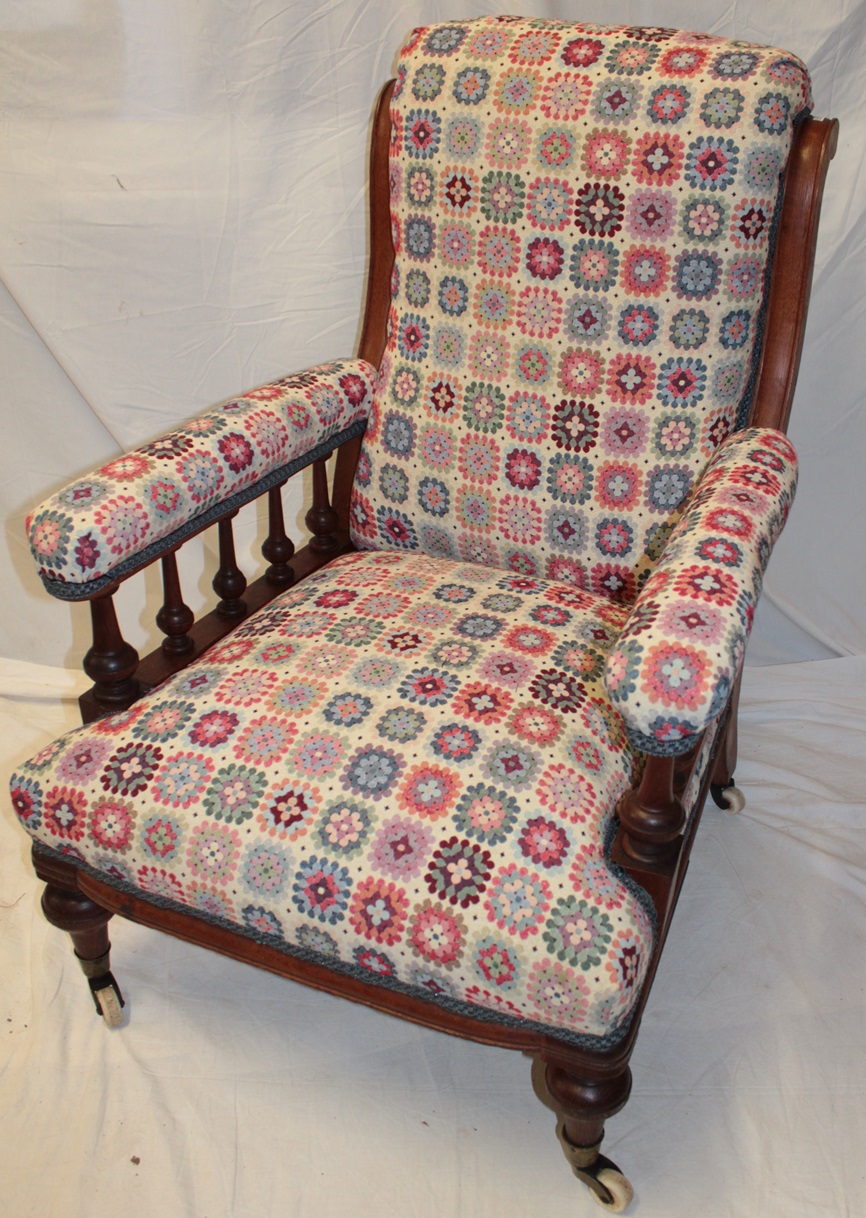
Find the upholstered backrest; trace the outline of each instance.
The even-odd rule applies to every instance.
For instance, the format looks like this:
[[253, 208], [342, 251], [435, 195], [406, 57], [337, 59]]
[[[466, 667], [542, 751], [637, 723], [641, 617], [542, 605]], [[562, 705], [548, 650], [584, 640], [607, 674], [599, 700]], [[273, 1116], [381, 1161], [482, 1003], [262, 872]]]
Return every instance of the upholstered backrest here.
[[689, 491], [724, 436], [745, 422], [760, 344], [767, 267], [780, 186], [795, 123], [811, 105], [804, 65], [786, 53], [700, 34], [490, 17], [416, 29], [403, 48], [392, 103], [391, 206], [396, 259], [388, 340], [353, 491], [352, 534], [358, 548], [409, 548], [564, 580], [618, 599], [629, 599], [653, 565]]

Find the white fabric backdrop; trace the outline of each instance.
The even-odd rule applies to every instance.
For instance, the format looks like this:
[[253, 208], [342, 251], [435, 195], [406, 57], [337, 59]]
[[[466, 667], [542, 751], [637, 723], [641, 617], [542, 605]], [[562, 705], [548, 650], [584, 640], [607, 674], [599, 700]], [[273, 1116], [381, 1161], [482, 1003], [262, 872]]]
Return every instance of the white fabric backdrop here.
[[[497, 10], [494, 1], [249, 0], [0, 0], [0, 495], [5, 523], [0, 655], [74, 666], [87, 644], [86, 613], [47, 600], [22, 540], [24, 512], [68, 478], [213, 402], [279, 374], [354, 350], [365, 262], [365, 147], [372, 99], [405, 32], [418, 23]], [[841, 152], [831, 170], [804, 362], [791, 430], [803, 462], [799, 502], [772, 564], [751, 650], [752, 668], [744, 684], [740, 778], [749, 800], [739, 821], [709, 810], [635, 1055], [635, 1091], [627, 1109], [610, 1123], [606, 1149], [634, 1179], [645, 1218], [859, 1218], [866, 1210], [863, 1161], [866, 1066], [862, 964], [866, 951], [866, 878], [861, 810], [866, 733], [863, 509], [864, 217], [866, 5], [849, 0], [540, 0], [508, 2], [510, 12], [688, 26], [790, 47], [812, 66], [818, 112], [842, 118]], [[527, 1061], [392, 1022], [125, 923], [114, 929], [116, 970], [130, 997], [130, 1024], [114, 1034], [97, 1021], [64, 937], [41, 919], [26, 843], [5, 802], [0, 817], [0, 1206], [9, 1217], [258, 1218], [265, 1214], [498, 1218], [597, 1212], [571, 1179], [553, 1138], [553, 1120], [529, 1092]], [[0, 658], [0, 789], [11, 766], [76, 721], [74, 706], [56, 701], [82, 684], [75, 675]], [[131, 635], [140, 646], [157, 601], [152, 583], [148, 613], [132, 608]], [[188, 600], [201, 594], [200, 555], [191, 555]]]
[[[0, 480], [7, 543], [0, 557], [2, 654], [61, 665], [76, 663], [87, 645], [86, 611], [49, 603], [33, 573], [23, 537], [23, 517], [42, 497], [91, 465], [232, 394], [322, 359], [354, 353], [365, 267], [366, 149], [371, 104], [404, 35], [416, 24], [501, 10], [495, 0], [332, 0], [319, 6], [300, 0], [0, 0], [0, 362], [2, 366]], [[859, 406], [866, 370], [863, 286], [866, 281], [866, 121], [866, 7], [861, 0], [559, 0], [511, 0], [505, 9], [534, 15], [684, 26], [785, 46], [803, 56], [813, 71], [817, 112], [842, 118], [841, 150], [831, 170], [805, 355], [791, 430], [803, 463], [796, 513], [772, 563], [750, 654], [752, 663], [866, 652], [862, 454], [866, 445], [866, 416]], [[144, 614], [135, 589], [124, 628], [140, 647], [158, 606], [155, 580], [150, 582], [151, 606]], [[187, 598], [199, 607], [206, 584], [199, 555], [187, 555]]]

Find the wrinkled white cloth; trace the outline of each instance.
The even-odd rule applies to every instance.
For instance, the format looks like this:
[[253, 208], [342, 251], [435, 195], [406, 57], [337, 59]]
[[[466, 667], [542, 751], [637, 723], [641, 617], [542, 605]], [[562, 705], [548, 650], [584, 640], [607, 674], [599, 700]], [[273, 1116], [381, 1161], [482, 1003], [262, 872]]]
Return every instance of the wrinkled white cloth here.
[[[110, 1032], [97, 1017], [65, 936], [43, 920], [23, 834], [4, 801], [0, 815], [0, 1122], [0, 1195], [9, 1218], [114, 1218], [121, 1210], [127, 1218], [260, 1218], [264, 1215], [443, 1218], [522, 1218], [539, 1213], [599, 1213], [572, 1176], [555, 1140], [553, 1116], [531, 1092], [529, 1062], [521, 1055], [460, 1042], [319, 994], [117, 919], [112, 924], [114, 971], [128, 999], [128, 1023]], [[635, 1183], [639, 1218], [859, 1218], [866, 1210], [863, 1147], [866, 1142], [866, 998], [866, 850], [862, 806], [866, 727], [866, 660], [862, 657], [749, 669], [743, 692], [738, 780], [748, 802], [738, 818], [708, 807], [633, 1059], [634, 1091], [626, 1109], [608, 1123], [605, 1151]], [[3, 662], [0, 666], [3, 790], [12, 765], [78, 719], [71, 701], [58, 710], [55, 694], [79, 685], [72, 674]]]
[[[0, 652], [57, 669], [0, 660], [0, 1118], [0, 1211], [11, 1218], [262, 1218], [266, 1215], [443, 1218], [503, 1218], [599, 1212], [569, 1173], [522, 1056], [456, 1041], [321, 995], [124, 922], [113, 923], [114, 968], [128, 999], [129, 1023], [111, 1032], [98, 1020], [65, 936], [43, 921], [26, 842], [2, 794], [10, 768], [76, 720], [72, 667], [90, 643], [86, 611], [49, 602], [35, 574], [22, 531], [25, 512], [75, 475], [234, 393], [355, 348], [365, 266], [367, 136], [373, 99], [406, 32], [415, 25], [495, 11], [490, 0], [330, 0], [325, 6], [275, 0], [4, 0], [0, 10], [0, 430], [0, 499], [8, 544], [1, 552]], [[738, 778], [748, 802], [739, 819], [708, 808], [633, 1061], [635, 1089], [626, 1110], [610, 1121], [604, 1149], [635, 1183], [640, 1218], [857, 1218], [866, 1213], [863, 1147], [866, 1142], [866, 865], [862, 805], [866, 759], [866, 628], [863, 550], [866, 350], [863, 297], [866, 274], [866, 74], [866, 3], [804, 0], [618, 0], [508, 0], [514, 14], [682, 26], [788, 47], [810, 64], [818, 113], [840, 117], [843, 131], [825, 202], [806, 345], [790, 431], [802, 460], [799, 498], [769, 569], [748, 658], [744, 688]], [[139, 647], [161, 601], [158, 579], [146, 577], [119, 598], [129, 639]], [[186, 599], [198, 609], [207, 586], [197, 542], [182, 555]], [[237, 533], [248, 543], [256, 514], [250, 508]], [[287, 516], [297, 524], [303, 496], [295, 490]]]

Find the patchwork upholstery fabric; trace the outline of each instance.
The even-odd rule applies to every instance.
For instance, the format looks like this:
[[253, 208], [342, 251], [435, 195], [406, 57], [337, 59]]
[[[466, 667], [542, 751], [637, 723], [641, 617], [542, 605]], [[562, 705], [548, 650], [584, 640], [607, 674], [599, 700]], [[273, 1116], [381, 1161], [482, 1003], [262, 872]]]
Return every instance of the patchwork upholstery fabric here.
[[628, 602], [655, 562], [688, 493], [724, 437], [745, 420], [762, 321], [766, 270], [779, 189], [795, 123], [811, 105], [805, 66], [784, 52], [699, 34], [489, 17], [417, 29], [403, 48], [392, 105], [392, 226], [397, 254], [388, 345], [355, 485], [352, 534], [358, 548], [414, 549], [553, 578]]
[[[627, 1030], [654, 948], [652, 902], [607, 857], [617, 803], [638, 777], [642, 753], [685, 752], [721, 712], [739, 668], [766, 562], [793, 497], [797, 462], [784, 436], [743, 426], [760, 339], [768, 252], [793, 125], [811, 101], [804, 65], [781, 52], [696, 34], [508, 18], [484, 18], [416, 30], [403, 50], [392, 105], [391, 205], [396, 256], [387, 346], [379, 373], [361, 360], [330, 364], [246, 394], [66, 488], [36, 511], [28, 529], [41, 575], [55, 596], [85, 597], [362, 429], [370, 413], [352, 496], [352, 537], [359, 549], [305, 579], [132, 708], [71, 733], [19, 768], [12, 785], [16, 812], [34, 840], [116, 885], [340, 971], [476, 1017], [541, 1029], [571, 1043], [614, 1044]], [[706, 738], [685, 800], [690, 810], [713, 748]]]
[[371, 403], [375, 369], [363, 360], [344, 360], [316, 367], [261, 387], [193, 419], [167, 435], [117, 459], [59, 491], [37, 509], [26, 522], [31, 549], [46, 588], [56, 596], [72, 599], [87, 596], [164, 549], [157, 544], [176, 533], [179, 541], [226, 510], [256, 496], [362, 429]]
[[624, 1029], [645, 975], [654, 938], [645, 898], [606, 861], [605, 848], [615, 804], [634, 778], [635, 758], [601, 684], [605, 658], [626, 617], [623, 608], [568, 585], [420, 555], [374, 553], [346, 555], [274, 602], [192, 666], [130, 709], [73, 732], [21, 767], [13, 781], [13, 798], [24, 827], [45, 847], [69, 855], [119, 887], [135, 888], [152, 901], [179, 904], [295, 953], [487, 1019], [529, 1021], [568, 1039], [615, 1039]]
[[770, 429], [748, 429], [729, 438], [712, 460], [655, 569], [641, 591], [618, 642], [608, 658], [605, 679], [609, 695], [624, 718], [632, 745], [645, 752], [659, 754], [685, 752], [696, 744], [701, 733], [724, 708], [741, 667], [767, 561], [785, 522], [796, 490], [797, 464], [794, 449], [783, 433]]

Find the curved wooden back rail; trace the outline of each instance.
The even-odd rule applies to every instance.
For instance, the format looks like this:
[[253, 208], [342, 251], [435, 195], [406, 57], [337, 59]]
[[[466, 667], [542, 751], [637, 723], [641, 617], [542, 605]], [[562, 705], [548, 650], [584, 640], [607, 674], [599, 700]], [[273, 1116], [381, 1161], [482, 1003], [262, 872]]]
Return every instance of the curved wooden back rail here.
[[[837, 149], [838, 121], [807, 119], [799, 125], [789, 161], [771, 272], [765, 324], [766, 338], [756, 379], [749, 422], [753, 426], [773, 427], [786, 432], [803, 346], [814, 263], [822, 197], [829, 165]], [[737, 709], [740, 687], [738, 678], [717, 731], [713, 761], [707, 769], [695, 812], [686, 826], [679, 796], [688, 781], [699, 747], [682, 758], [648, 758], [639, 787], [627, 794], [620, 808], [621, 823], [612, 856], [652, 895], [659, 920], [658, 960], [677, 901], [706, 793], [711, 783], [724, 784], [735, 772], [737, 744]]]
[[[390, 208], [389, 162], [390, 136], [390, 103], [395, 81], [391, 80], [381, 89], [372, 122], [369, 168], [369, 261], [365, 307], [358, 356], [378, 368], [385, 348], [391, 292], [391, 280], [395, 255], [392, 239]], [[342, 446], [337, 455], [333, 489], [333, 505], [338, 515], [340, 528], [348, 531], [351, 490], [361, 444], [361, 436]]]
[[797, 127], [786, 176], [780, 221], [773, 259], [765, 327], [767, 338], [764, 344], [750, 416], [751, 425], [774, 427], [786, 432], [802, 353], [814, 265], [822, 198], [829, 165], [837, 149], [839, 125], [837, 120], [807, 119]]

